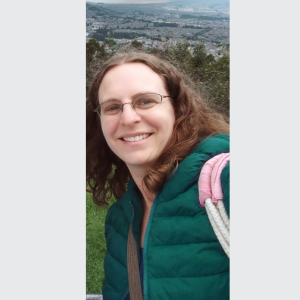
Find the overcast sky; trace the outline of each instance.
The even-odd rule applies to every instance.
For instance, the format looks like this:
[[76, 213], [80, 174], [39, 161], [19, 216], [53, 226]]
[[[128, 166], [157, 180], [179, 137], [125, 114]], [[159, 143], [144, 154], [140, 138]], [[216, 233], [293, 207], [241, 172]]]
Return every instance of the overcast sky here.
[[95, 2], [104, 3], [137, 3], [141, 4], [146, 3], [163, 3], [170, 2], [170, 0], [101, 0], [90, 0], [85, 2], [92, 2], [97, 3]]

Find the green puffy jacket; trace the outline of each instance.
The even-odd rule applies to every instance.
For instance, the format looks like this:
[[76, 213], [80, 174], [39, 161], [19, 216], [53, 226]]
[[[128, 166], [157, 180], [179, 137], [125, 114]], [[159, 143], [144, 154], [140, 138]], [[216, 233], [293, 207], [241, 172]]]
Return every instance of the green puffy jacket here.
[[[143, 286], [144, 300], [166, 300], [170, 299], [195, 300], [222, 300], [229, 299], [229, 260], [222, 248], [211, 226], [205, 209], [199, 206], [198, 184], [199, 174], [204, 163], [212, 157], [221, 153], [229, 152], [229, 136], [225, 134], [219, 134], [202, 140], [193, 152], [180, 163], [175, 174], [164, 186], [161, 192], [157, 193], [152, 206], [144, 240], [144, 281]], [[133, 233], [138, 247], [140, 235], [139, 228], [143, 213], [141, 194], [132, 179], [128, 185], [128, 190], [118, 201], [111, 206], [107, 214], [105, 226], [105, 231], [107, 246], [107, 254], [104, 261], [105, 277], [103, 284], [103, 300], [123, 300], [129, 292], [127, 269], [127, 241], [129, 224], [132, 223]], [[221, 173], [221, 181], [224, 197], [223, 202], [229, 215], [229, 162]]]

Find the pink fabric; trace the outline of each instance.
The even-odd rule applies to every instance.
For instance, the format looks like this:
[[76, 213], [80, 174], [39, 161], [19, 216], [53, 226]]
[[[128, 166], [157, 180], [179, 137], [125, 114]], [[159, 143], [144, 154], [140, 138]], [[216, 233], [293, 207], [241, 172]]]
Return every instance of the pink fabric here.
[[205, 163], [201, 171], [198, 183], [199, 198], [200, 204], [203, 208], [205, 205], [204, 201], [208, 198], [211, 198], [213, 203], [216, 205], [218, 200], [223, 200], [223, 195], [220, 176], [223, 169], [226, 165], [230, 159], [230, 153], [222, 153], [212, 158]]

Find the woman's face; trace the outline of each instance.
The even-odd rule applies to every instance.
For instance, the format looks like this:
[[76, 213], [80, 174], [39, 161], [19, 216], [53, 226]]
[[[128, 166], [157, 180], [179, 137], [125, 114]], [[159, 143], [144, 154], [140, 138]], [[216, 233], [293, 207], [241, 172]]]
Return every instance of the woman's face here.
[[[134, 168], [148, 168], [159, 156], [172, 135], [175, 118], [174, 110], [170, 98], [163, 98], [162, 103], [153, 109], [138, 111], [134, 110], [131, 104], [127, 104], [123, 106], [123, 112], [113, 115], [101, 115], [101, 124], [104, 136], [110, 148], [118, 157], [124, 161], [130, 170]], [[122, 65], [114, 67], [105, 74], [99, 89], [99, 100], [100, 104], [109, 100], [117, 100], [123, 103], [132, 102], [137, 94], [150, 93], [157, 93], [164, 96], [168, 95], [163, 81], [158, 74], [153, 71], [147, 66], [141, 63], [126, 63]]]

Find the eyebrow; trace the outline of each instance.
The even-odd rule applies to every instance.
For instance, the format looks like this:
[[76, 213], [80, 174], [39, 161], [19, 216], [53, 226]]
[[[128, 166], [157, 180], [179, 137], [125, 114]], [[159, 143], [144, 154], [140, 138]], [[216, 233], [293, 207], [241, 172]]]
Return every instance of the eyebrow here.
[[[144, 92], [139, 92], [135, 94], [132, 96], [130, 97], [133, 99], [141, 95], [148, 94], [157, 94], [156, 92], [150, 91], [142, 91]], [[108, 98], [108, 99], [100, 103], [100, 100], [99, 102], [100, 106], [101, 104], [109, 101], [114, 101], [121, 102], [121, 100], [114, 98]]]

